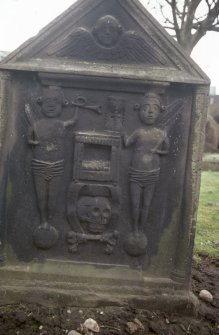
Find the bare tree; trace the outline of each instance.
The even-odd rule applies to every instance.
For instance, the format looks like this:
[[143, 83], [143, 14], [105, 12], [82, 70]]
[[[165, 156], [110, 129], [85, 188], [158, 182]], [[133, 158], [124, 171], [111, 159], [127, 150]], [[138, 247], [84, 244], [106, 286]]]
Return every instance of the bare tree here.
[[[155, 11], [155, 16], [161, 14], [163, 21], [163, 26], [168, 30], [169, 30], [172, 36], [175, 37], [178, 42], [184, 49], [190, 55], [194, 47], [205, 34], [209, 31], [219, 31], [219, 0], [151, 0], [147, 0], [146, 6], [147, 8]], [[142, 2], [146, 2], [142, 0]]]

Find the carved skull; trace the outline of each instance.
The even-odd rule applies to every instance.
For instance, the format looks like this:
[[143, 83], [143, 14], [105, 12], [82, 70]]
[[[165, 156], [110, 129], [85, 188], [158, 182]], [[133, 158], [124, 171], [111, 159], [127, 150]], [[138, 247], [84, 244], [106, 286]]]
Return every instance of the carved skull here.
[[94, 197], [88, 196], [82, 196], [79, 200], [77, 206], [77, 214], [81, 224], [86, 224], [86, 227], [89, 232], [94, 234], [98, 234], [103, 233], [106, 229], [110, 221], [111, 217], [111, 205], [109, 199], [105, 197], [98, 196]]

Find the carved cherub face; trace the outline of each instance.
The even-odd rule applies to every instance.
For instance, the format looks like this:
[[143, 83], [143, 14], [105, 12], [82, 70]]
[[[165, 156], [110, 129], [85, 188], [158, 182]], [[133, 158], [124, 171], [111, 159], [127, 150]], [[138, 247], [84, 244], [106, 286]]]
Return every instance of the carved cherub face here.
[[58, 91], [54, 91], [50, 90], [52, 91], [47, 91], [42, 98], [42, 103], [41, 108], [42, 106], [42, 112], [46, 117], [50, 118], [54, 118], [60, 115], [62, 110], [62, 99], [61, 95]]
[[119, 40], [121, 36], [122, 32], [122, 27], [119, 23], [118, 20], [113, 17], [113, 16], [108, 15], [103, 17], [102, 17], [97, 21], [96, 25], [93, 30], [93, 34], [98, 43], [103, 46], [109, 48], [114, 46]]
[[113, 97], [109, 96], [111, 97], [108, 97], [108, 101], [110, 109], [112, 114], [119, 114], [124, 112], [125, 102], [125, 100], [121, 98], [117, 98]]
[[77, 206], [77, 214], [79, 219], [81, 223], [86, 223], [89, 232], [94, 234], [103, 233], [106, 229], [110, 221], [111, 217], [111, 205], [109, 199], [102, 197], [98, 196], [94, 197], [88, 196], [84, 196], [79, 199]]
[[144, 124], [149, 125], [153, 125], [155, 122], [161, 110], [161, 105], [159, 96], [156, 94], [152, 94], [152, 93], [145, 96], [144, 102], [139, 112], [139, 115], [140, 119]]

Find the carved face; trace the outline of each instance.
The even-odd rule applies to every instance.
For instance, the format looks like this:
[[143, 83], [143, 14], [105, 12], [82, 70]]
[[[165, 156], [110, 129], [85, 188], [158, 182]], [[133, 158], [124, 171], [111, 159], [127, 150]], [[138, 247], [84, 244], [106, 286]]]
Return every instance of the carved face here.
[[143, 105], [140, 110], [139, 115], [140, 119], [144, 124], [151, 125], [155, 122], [160, 112], [161, 108], [160, 102], [159, 98], [154, 95], [155, 96], [148, 96], [145, 100]]
[[124, 109], [125, 103], [124, 99], [118, 98], [110, 97], [109, 96], [108, 101], [111, 111], [112, 114], [119, 114], [124, 112]]
[[60, 95], [56, 93], [51, 91], [49, 94], [45, 95], [42, 99], [42, 110], [43, 114], [47, 117], [52, 118], [56, 117], [60, 115], [62, 110], [62, 99]]
[[81, 223], [85, 224], [86, 222], [88, 231], [95, 234], [102, 233], [106, 230], [108, 224], [109, 224], [111, 217], [111, 206], [110, 202], [107, 198], [103, 197], [98, 197], [84, 196], [79, 199], [77, 207], [77, 214], [79, 219]]
[[109, 15], [102, 17], [98, 20], [94, 29], [93, 30], [93, 34], [99, 44], [105, 47], [109, 48], [114, 46], [119, 40], [122, 33], [122, 28], [118, 21], [113, 17]]

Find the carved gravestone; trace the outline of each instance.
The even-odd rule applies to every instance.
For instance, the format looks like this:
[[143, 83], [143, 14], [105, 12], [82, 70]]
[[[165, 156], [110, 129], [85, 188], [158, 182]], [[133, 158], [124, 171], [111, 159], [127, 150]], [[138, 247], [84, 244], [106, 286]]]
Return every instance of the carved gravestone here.
[[[205, 75], [136, 0], [80, 0], [33, 38], [9, 55], [1, 64], [0, 89], [1, 196], [0, 246], [2, 291], [7, 281], [8, 292], [0, 303], [19, 300], [43, 302], [46, 295], [58, 300], [63, 295], [67, 301], [76, 304], [72, 297], [77, 297], [81, 304], [86, 304], [88, 293], [93, 292], [93, 306], [104, 299], [114, 301], [118, 298], [125, 300], [153, 301], [151, 306], [165, 298], [165, 292], [173, 302], [178, 291], [181, 300], [186, 299], [190, 273], [200, 175], [200, 167], [209, 81]], [[19, 290], [14, 289], [14, 285], [19, 285]]]

